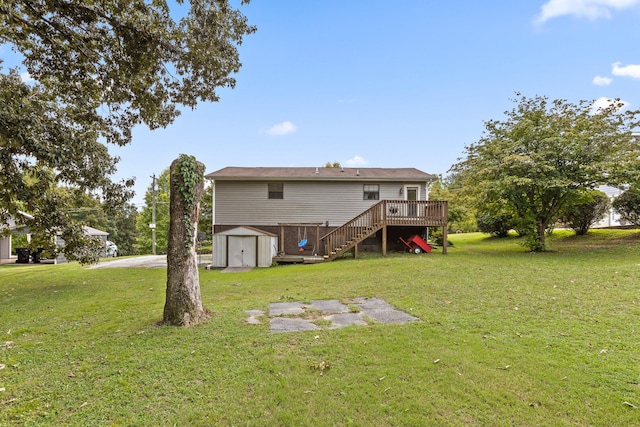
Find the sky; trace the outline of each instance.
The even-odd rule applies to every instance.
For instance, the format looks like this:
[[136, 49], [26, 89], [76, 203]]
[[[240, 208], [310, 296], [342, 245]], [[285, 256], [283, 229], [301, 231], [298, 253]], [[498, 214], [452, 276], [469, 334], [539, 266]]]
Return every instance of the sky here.
[[242, 63], [235, 89], [219, 89], [220, 102], [201, 104], [194, 110], [186, 110], [169, 128], [151, 131], [142, 127], [135, 128], [131, 145], [109, 150], [121, 158], [116, 179], [136, 177], [136, 195], [132, 202], [140, 206], [153, 174], [159, 175], [181, 153], [193, 155], [206, 166], [207, 174], [228, 166], [320, 167], [331, 161], [346, 167], [414, 167], [429, 173], [444, 175], [465, 154], [465, 147], [481, 139], [485, 121], [505, 119], [504, 111], [513, 109], [516, 91], [528, 97], [542, 96], [574, 102], [620, 98], [632, 109], [640, 109], [640, 0], [499, 0], [485, 1], [371, 0], [275, 1], [256, 0], [239, 8], [259, 30], [246, 38], [239, 50]]

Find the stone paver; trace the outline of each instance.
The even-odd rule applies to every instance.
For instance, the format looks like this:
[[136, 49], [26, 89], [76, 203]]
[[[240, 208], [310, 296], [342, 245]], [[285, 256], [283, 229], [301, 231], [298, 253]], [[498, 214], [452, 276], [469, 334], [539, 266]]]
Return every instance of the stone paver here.
[[353, 325], [366, 326], [367, 324], [363, 317], [361, 313], [343, 313], [331, 315], [325, 318], [333, 323], [328, 329], [335, 329], [339, 328]]
[[338, 300], [312, 300], [310, 307], [312, 309], [319, 310], [326, 313], [346, 313], [349, 311], [348, 307], [343, 304]]
[[396, 309], [393, 306], [381, 299], [375, 298], [371, 298], [367, 299], [363, 298], [357, 298], [353, 301], [360, 305], [362, 314], [380, 323], [402, 323], [419, 321], [419, 319], [404, 312]]
[[[294, 332], [321, 329], [309, 319], [304, 317], [307, 310], [316, 310], [322, 313], [321, 319], [332, 322], [328, 329], [334, 329], [352, 325], [358, 325], [363, 326], [367, 325], [367, 319], [386, 324], [391, 323], [402, 323], [420, 321], [418, 318], [396, 309], [390, 304], [380, 298], [364, 298], [360, 297], [353, 300], [353, 305], [360, 307], [360, 312], [350, 312], [349, 307], [337, 300], [313, 300], [310, 305], [299, 302], [285, 302], [273, 303], [269, 305], [270, 328], [271, 332]], [[265, 314], [260, 310], [247, 310], [249, 317], [246, 323], [255, 324], [261, 324], [259, 317]], [[281, 317], [283, 316], [297, 316], [295, 317]]]
[[270, 329], [272, 333], [285, 332], [294, 332], [314, 330], [319, 330], [320, 328], [316, 325], [307, 320], [300, 318], [293, 318], [273, 317], [270, 322]]
[[274, 303], [270, 304], [269, 309], [269, 315], [272, 316], [293, 315], [297, 315], [302, 314], [304, 310], [307, 306], [299, 302], [288, 302], [284, 303]]
[[247, 323], [250, 324], [256, 325], [261, 324], [261, 320], [257, 318], [262, 316], [265, 314], [263, 310], [247, 310], [246, 312], [249, 316], [248, 320], [247, 318]]

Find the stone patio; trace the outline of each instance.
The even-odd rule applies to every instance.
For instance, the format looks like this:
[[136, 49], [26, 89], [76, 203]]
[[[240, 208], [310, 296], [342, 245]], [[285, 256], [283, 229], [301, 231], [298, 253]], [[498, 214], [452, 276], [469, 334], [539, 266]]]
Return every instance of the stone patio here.
[[[295, 332], [322, 329], [315, 322], [322, 320], [329, 322], [327, 329], [334, 329], [354, 325], [365, 326], [371, 321], [387, 324], [394, 323], [398, 324], [402, 323], [420, 321], [420, 319], [396, 309], [390, 304], [380, 298], [367, 298], [359, 297], [349, 302], [349, 307], [338, 300], [312, 300], [310, 304], [298, 302], [270, 303], [268, 313], [271, 333], [286, 332]], [[261, 310], [247, 310], [247, 324], [262, 324], [260, 319], [265, 313]]]

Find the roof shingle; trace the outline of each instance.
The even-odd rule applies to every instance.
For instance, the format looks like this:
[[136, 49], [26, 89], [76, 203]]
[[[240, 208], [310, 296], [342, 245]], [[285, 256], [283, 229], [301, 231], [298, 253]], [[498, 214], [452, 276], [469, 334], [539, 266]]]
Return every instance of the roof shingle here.
[[212, 173], [207, 174], [205, 178], [216, 180], [262, 180], [267, 179], [290, 180], [355, 180], [369, 180], [392, 181], [400, 180], [431, 181], [436, 179], [435, 175], [429, 174], [414, 168], [351, 168], [299, 167], [226, 167]]

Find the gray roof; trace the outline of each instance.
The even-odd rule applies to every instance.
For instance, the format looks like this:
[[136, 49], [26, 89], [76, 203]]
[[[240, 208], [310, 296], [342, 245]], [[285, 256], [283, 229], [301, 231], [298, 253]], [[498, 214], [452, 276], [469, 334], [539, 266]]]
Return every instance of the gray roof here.
[[109, 234], [110, 233], [88, 226], [83, 226], [84, 233], [90, 236], [108, 236]]
[[305, 167], [227, 167], [206, 175], [207, 179], [220, 180], [248, 181], [271, 180], [308, 181], [312, 180], [325, 181], [432, 181], [437, 179], [436, 175], [429, 174], [414, 168], [347, 168]]

